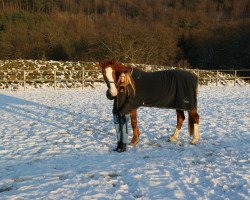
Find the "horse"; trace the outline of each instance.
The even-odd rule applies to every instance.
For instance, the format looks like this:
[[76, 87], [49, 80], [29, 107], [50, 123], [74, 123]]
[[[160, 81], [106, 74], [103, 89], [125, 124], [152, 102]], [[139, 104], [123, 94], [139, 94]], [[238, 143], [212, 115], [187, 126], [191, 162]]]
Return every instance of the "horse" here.
[[188, 130], [191, 137], [192, 135], [191, 145], [196, 145], [199, 139], [199, 116], [197, 110], [198, 82], [198, 78], [189, 72], [182, 70], [165, 70], [154, 72], [147, 72], [130, 66], [126, 66], [117, 62], [118, 61], [114, 60], [99, 62], [103, 77], [110, 93], [114, 98], [117, 94], [116, 81], [117, 81], [120, 73], [129, 73], [135, 85], [136, 93], [133, 101], [130, 107], [130, 116], [133, 133], [133, 137], [129, 145], [135, 146], [139, 141], [140, 132], [138, 127], [137, 114], [137, 109], [142, 106], [175, 109], [177, 117], [177, 124], [174, 132], [168, 139], [169, 142], [179, 142], [178, 137], [184, 121], [185, 119], [184, 111], [188, 111]]

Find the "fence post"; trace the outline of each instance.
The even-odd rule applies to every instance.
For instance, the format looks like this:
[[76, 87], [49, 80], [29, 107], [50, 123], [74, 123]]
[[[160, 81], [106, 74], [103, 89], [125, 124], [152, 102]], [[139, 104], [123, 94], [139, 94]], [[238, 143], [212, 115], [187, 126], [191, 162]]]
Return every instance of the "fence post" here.
[[199, 69], [197, 69], [197, 73], [198, 81], [198, 86], [199, 84], [200, 77], [198, 76], [200, 76]]
[[82, 90], [84, 88], [85, 84], [85, 70], [83, 66], [82, 68]]
[[56, 89], [56, 70], [54, 70], [54, 89]]
[[24, 92], [26, 89], [26, 74], [24, 69], [23, 71], [23, 82]]
[[216, 72], [216, 86], [218, 86], [218, 69]]
[[237, 70], [235, 70], [234, 82], [234, 86], [236, 86], [236, 80], [237, 74]]

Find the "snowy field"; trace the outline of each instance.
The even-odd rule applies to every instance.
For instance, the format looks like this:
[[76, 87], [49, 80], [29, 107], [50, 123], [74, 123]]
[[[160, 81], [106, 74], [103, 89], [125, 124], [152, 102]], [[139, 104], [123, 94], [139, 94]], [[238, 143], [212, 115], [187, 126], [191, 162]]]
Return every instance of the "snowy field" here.
[[[70, 90], [58, 90], [48, 89], [21, 91], [0, 91], [0, 199], [76, 199], [144, 199], [167, 199], [171, 200], [176, 199], [211, 199], [215, 200], [220, 199], [250, 199], [250, 147], [250, 86], [240, 87], [223, 87], [201, 86], [199, 92], [199, 106], [201, 139], [196, 147], [188, 144], [191, 139], [187, 133], [187, 120], [185, 121], [180, 137], [182, 145], [167, 142], [167, 138], [173, 133], [176, 123], [175, 111], [155, 108], [139, 108], [139, 126], [142, 134], [138, 146], [134, 148], [129, 147], [128, 152], [123, 153], [111, 152], [116, 143], [116, 138], [111, 115], [112, 102], [105, 98], [106, 86], [102, 85], [95, 88], [90, 88]], [[132, 135], [130, 128], [130, 140]]]

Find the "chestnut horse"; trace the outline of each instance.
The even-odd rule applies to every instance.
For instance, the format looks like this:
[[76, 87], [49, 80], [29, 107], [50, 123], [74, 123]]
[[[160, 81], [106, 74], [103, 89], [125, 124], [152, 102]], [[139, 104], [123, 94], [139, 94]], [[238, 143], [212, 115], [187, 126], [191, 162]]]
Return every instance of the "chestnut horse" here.
[[188, 111], [188, 126], [189, 134], [193, 137], [190, 144], [194, 145], [197, 144], [199, 137], [199, 116], [197, 112], [197, 93], [198, 81], [197, 77], [188, 72], [179, 70], [167, 70], [155, 72], [147, 72], [131, 67], [127, 67], [122, 64], [117, 63], [115, 60], [100, 62], [99, 64], [102, 70], [103, 77], [108, 87], [109, 92], [114, 98], [117, 94], [116, 82], [121, 72], [129, 73], [134, 82], [136, 90], [133, 105], [130, 105], [130, 115], [133, 132], [133, 138], [130, 143], [130, 145], [135, 146], [138, 142], [140, 133], [137, 122], [137, 109], [141, 106], [176, 109], [177, 119], [177, 124], [174, 133], [170, 136], [168, 141], [173, 142], [178, 142], [178, 136], [185, 118], [184, 111]]

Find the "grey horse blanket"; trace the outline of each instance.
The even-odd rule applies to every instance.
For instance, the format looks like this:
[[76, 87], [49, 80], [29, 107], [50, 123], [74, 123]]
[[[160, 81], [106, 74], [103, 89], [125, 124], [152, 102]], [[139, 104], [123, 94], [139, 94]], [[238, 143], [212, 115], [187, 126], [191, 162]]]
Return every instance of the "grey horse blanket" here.
[[134, 97], [133, 102], [130, 109], [135, 109], [141, 106], [155, 107], [164, 108], [170, 108], [182, 110], [192, 110], [197, 107], [197, 95], [196, 97], [198, 82], [198, 78], [194, 75], [186, 71], [178, 70], [170, 70], [154, 72], [147, 72], [134, 68], [133, 67], [132, 76], [135, 83], [136, 89], [136, 93]]

